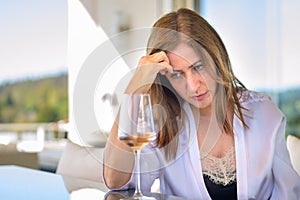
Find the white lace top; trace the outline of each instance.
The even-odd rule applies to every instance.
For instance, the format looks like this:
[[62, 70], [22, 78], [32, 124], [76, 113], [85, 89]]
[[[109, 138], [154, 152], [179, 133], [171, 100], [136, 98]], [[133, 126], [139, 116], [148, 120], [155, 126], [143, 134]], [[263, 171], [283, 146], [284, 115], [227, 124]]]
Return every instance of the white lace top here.
[[[231, 183], [236, 182], [236, 166], [235, 151], [234, 147], [232, 147], [226, 152], [225, 156], [219, 158], [203, 152], [201, 152], [201, 156], [202, 171], [204, 175], [208, 176], [208, 177], [213, 183], [217, 184], [221, 184], [225, 186], [231, 184]], [[248, 102], [246, 103], [251, 103], [255, 101], [261, 101], [270, 100], [270, 97], [264, 94], [256, 92], [244, 91], [240, 93], [239, 94], [240, 101], [241, 103]]]
[[230, 184], [234, 182], [236, 182], [236, 166], [235, 151], [234, 147], [232, 147], [226, 152], [225, 156], [221, 157], [222, 158], [215, 157], [209, 154], [207, 154], [201, 158], [202, 170], [203, 174], [208, 176], [208, 177], [213, 183], [217, 184], [221, 184], [225, 186]]

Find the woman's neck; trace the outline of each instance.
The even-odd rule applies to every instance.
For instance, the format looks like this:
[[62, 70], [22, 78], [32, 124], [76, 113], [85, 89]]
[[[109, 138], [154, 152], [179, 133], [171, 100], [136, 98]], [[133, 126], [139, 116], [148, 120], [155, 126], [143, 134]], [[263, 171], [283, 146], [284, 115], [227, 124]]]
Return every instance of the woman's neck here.
[[195, 118], [196, 119], [200, 120], [201, 119], [205, 120], [206, 119], [210, 119], [212, 115], [212, 111], [211, 106], [207, 107], [203, 109], [198, 108], [192, 105], [190, 105], [191, 107], [192, 112]]

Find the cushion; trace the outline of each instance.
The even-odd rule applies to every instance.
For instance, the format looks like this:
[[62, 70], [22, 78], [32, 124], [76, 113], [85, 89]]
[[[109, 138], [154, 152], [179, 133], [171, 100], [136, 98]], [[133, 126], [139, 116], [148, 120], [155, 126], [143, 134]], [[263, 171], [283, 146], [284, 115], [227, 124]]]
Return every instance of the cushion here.
[[291, 162], [296, 172], [300, 175], [300, 139], [292, 135], [288, 135], [287, 140], [287, 146], [290, 156]]
[[98, 182], [102, 182], [102, 171], [103, 167], [102, 164], [102, 160], [104, 148], [84, 147], [76, 144], [68, 140], [60, 161], [59, 161], [56, 173], [59, 174], [79, 178]]

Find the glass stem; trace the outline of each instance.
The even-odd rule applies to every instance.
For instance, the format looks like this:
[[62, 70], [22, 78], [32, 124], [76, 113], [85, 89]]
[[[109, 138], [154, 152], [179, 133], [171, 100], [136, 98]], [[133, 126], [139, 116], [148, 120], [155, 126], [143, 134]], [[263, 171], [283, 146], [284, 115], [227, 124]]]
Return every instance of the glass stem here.
[[135, 157], [135, 161], [136, 177], [136, 187], [134, 196], [143, 196], [140, 188], [140, 154], [141, 150], [139, 149], [135, 149], [134, 151]]

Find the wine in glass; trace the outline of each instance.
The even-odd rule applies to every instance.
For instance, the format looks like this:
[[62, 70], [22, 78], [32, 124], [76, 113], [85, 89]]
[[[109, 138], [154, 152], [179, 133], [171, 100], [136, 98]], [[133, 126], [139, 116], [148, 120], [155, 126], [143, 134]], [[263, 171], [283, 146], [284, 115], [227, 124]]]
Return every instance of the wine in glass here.
[[143, 195], [140, 188], [140, 155], [141, 149], [145, 146], [150, 142], [156, 139], [156, 133], [154, 127], [154, 122], [152, 110], [151, 100], [149, 94], [125, 94], [121, 104], [120, 111], [120, 115], [118, 127], [118, 138], [129, 146], [130, 146], [134, 153], [135, 157], [136, 183], [135, 193], [131, 199], [155, 199]]

